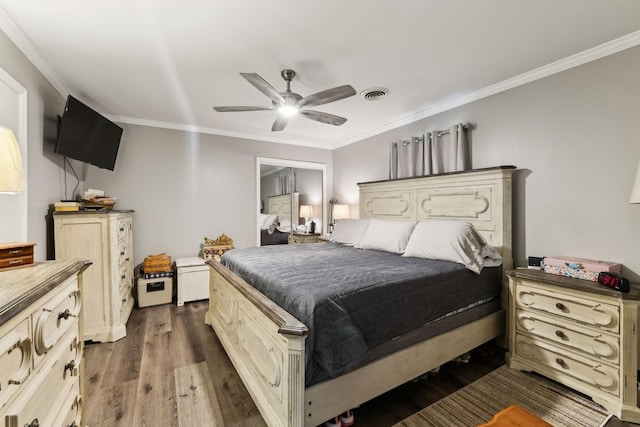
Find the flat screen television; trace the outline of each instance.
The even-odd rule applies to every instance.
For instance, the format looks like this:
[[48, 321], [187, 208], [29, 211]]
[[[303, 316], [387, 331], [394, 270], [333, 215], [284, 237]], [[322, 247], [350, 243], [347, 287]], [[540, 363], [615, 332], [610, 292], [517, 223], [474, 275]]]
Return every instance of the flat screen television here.
[[69, 94], [60, 124], [58, 139], [54, 152], [66, 157], [81, 161], [105, 169], [114, 170], [115, 163], [122, 135], [123, 129]]

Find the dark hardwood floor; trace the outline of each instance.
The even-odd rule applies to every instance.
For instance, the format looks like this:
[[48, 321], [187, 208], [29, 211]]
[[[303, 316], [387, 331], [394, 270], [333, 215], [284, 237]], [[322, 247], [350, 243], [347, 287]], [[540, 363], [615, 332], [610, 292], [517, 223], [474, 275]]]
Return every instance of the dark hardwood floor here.
[[[203, 320], [209, 301], [196, 301], [178, 307], [174, 304], [134, 309], [127, 325], [127, 336], [114, 343], [87, 343], [85, 350], [85, 415], [89, 427], [109, 426], [191, 426], [266, 426], [264, 422], [213, 331]], [[504, 351], [492, 343], [473, 351], [470, 363], [450, 363], [443, 365], [439, 373], [426, 379], [407, 383], [354, 409], [356, 426], [377, 427], [390, 426], [499, 367], [504, 363]], [[635, 426], [612, 418], [607, 427]]]

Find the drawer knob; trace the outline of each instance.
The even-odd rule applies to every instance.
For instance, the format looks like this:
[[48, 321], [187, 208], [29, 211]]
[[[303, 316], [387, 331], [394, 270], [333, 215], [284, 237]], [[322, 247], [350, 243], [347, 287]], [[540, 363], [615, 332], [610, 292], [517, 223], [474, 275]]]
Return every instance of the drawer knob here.
[[555, 335], [560, 338], [562, 339], [566, 339], [568, 338], [564, 332], [560, 330], [556, 330]]
[[66, 309], [62, 312], [59, 312], [58, 317], [59, 321], [60, 319], [64, 319], [66, 320], [70, 317], [77, 317], [77, 316], [73, 314], [68, 310], [70, 309]]
[[36, 417], [31, 423], [25, 424], [25, 426], [23, 427], [39, 427], [39, 421]]
[[65, 363], [64, 369], [65, 371], [68, 370], [72, 373], [75, 368], [76, 364], [75, 365], [75, 360], [71, 360], [71, 361], [66, 364]]
[[556, 303], [556, 308], [562, 311], [566, 311], [567, 309], [565, 305], [561, 303]]
[[556, 358], [556, 363], [563, 368], [567, 369], [568, 367], [568, 366], [564, 360], [560, 358]]

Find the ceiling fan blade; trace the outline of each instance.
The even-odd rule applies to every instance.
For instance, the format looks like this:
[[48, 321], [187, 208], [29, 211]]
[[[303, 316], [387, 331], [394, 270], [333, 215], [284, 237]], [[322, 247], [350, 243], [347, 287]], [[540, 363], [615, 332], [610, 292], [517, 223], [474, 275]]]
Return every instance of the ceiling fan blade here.
[[281, 131], [287, 126], [289, 119], [289, 118], [285, 116], [279, 115], [274, 122], [272, 126], [272, 131]]
[[256, 73], [240, 73], [244, 78], [261, 92], [269, 98], [276, 103], [284, 103], [285, 101], [278, 91], [272, 87], [272, 86]]
[[350, 84], [337, 87], [319, 92], [305, 97], [296, 104], [300, 108], [307, 106], [316, 106], [336, 101], [355, 95], [356, 93], [355, 89]]
[[255, 111], [272, 110], [275, 108], [271, 107], [248, 106], [223, 106], [221, 107], [213, 107], [214, 110], [218, 112], [236, 112], [251, 111]]
[[310, 110], [305, 110], [300, 112], [305, 117], [316, 121], [337, 126], [344, 124], [347, 120], [346, 118], [328, 113]]

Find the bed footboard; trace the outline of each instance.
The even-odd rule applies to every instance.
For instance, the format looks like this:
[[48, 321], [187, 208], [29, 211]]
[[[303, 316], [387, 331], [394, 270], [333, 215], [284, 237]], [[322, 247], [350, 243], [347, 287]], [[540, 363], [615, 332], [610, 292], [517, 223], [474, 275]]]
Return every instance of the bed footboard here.
[[208, 261], [211, 269], [209, 309], [205, 320], [214, 330], [264, 419], [269, 426], [302, 426], [304, 422], [303, 404], [305, 379], [304, 374], [305, 355], [304, 342], [308, 331], [305, 325], [292, 316], [216, 261]]

